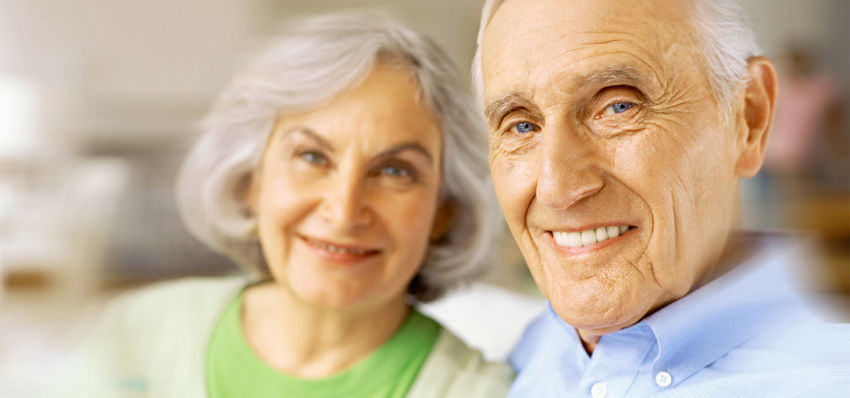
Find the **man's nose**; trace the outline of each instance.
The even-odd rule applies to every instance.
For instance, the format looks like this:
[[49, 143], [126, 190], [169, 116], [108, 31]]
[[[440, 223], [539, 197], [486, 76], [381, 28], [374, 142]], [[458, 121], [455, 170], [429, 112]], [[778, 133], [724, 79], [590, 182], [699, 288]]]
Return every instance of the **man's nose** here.
[[354, 176], [341, 173], [337, 178], [331, 179], [325, 192], [320, 207], [320, 213], [324, 220], [339, 231], [349, 231], [368, 226], [372, 219], [372, 215], [366, 203], [365, 190], [360, 181]]
[[561, 126], [544, 132], [542, 139], [536, 197], [539, 202], [548, 207], [558, 209], [565, 209], [582, 200], [595, 194], [601, 190], [605, 182], [605, 178], [594, 163], [595, 155], [597, 150], [592, 137], [581, 134], [571, 128]]

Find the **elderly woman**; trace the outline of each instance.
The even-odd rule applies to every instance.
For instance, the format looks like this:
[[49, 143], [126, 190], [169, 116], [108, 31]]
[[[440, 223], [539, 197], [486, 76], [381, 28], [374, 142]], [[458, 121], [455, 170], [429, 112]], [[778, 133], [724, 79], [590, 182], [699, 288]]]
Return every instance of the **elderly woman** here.
[[266, 397], [503, 397], [512, 376], [505, 366], [486, 363], [447, 330], [415, 309], [416, 303], [437, 299], [447, 290], [482, 273], [500, 231], [498, 209], [490, 194], [484, 138], [470, 97], [445, 54], [428, 39], [393, 22], [371, 16], [321, 16], [303, 21], [273, 43], [224, 93], [203, 124], [204, 134], [185, 161], [178, 180], [178, 200], [185, 224], [198, 239], [253, 272], [251, 277], [183, 281], [150, 288], [123, 298], [109, 312], [101, 332], [101, 362], [116, 388], [157, 397]]

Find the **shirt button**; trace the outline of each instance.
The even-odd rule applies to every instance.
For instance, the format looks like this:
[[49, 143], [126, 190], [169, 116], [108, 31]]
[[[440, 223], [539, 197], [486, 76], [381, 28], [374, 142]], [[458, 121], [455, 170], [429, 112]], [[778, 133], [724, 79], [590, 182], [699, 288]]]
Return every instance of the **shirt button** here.
[[672, 382], [672, 377], [669, 372], [663, 371], [659, 371], [655, 376], [655, 381], [658, 386], [663, 387], [668, 387]]
[[606, 383], [601, 382], [597, 382], [592, 385], [590, 391], [592, 398], [605, 398], [608, 392]]

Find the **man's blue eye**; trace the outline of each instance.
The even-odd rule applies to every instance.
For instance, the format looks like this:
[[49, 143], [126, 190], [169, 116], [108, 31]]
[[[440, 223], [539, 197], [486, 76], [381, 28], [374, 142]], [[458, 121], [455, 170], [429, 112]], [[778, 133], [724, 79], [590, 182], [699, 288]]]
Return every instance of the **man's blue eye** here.
[[520, 122], [515, 125], [516, 131], [519, 133], [526, 133], [531, 132], [536, 130], [535, 125], [529, 122]]
[[619, 114], [624, 112], [630, 109], [634, 106], [634, 104], [626, 102], [619, 102], [611, 105], [612, 109], [615, 114]]

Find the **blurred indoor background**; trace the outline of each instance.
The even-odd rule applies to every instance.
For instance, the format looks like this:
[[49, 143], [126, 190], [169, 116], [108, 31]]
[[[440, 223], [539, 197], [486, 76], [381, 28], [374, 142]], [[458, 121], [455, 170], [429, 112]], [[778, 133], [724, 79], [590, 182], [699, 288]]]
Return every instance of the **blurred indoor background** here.
[[[76, 337], [84, 331], [105, 297], [151, 282], [190, 275], [219, 275], [235, 270], [227, 260], [205, 249], [182, 229], [171, 190], [179, 162], [196, 136], [195, 124], [249, 54], [289, 18], [300, 15], [359, 8], [380, 9], [441, 42], [468, 78], [482, 0], [331, 1], [253, 0], [44, 1], [0, 0], [0, 397], [22, 396], [60, 360]], [[817, 290], [838, 296], [836, 304], [847, 315], [850, 275], [850, 80], [850, 3], [846, 0], [743, 0], [765, 54], [775, 60], [781, 75], [781, 95], [765, 168], [759, 176], [742, 184], [743, 222], [747, 228], [796, 229], [806, 230], [818, 241], [826, 256]], [[505, 239], [503, 264], [488, 279], [485, 286], [496, 286], [534, 297], [536, 290], [510, 238]]]

